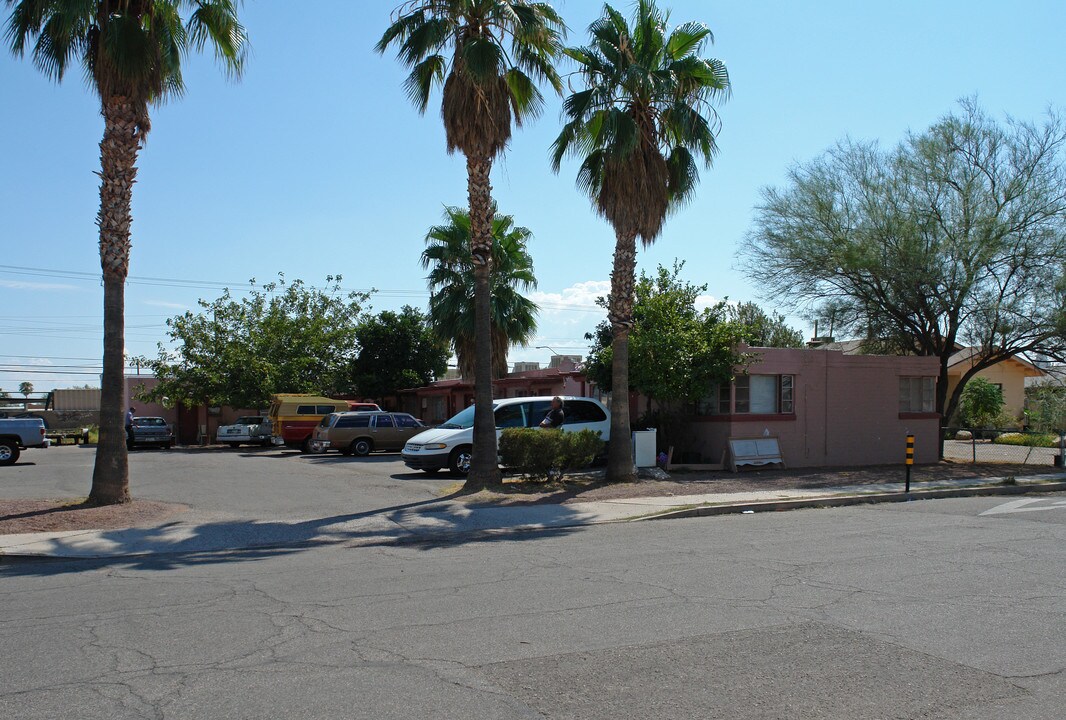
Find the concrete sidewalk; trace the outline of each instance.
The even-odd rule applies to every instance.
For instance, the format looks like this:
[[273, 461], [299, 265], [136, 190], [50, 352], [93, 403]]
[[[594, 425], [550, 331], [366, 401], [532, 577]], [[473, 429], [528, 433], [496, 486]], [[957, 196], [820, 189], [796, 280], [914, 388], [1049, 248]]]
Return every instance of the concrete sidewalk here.
[[[99, 558], [157, 554], [222, 552], [258, 548], [292, 548], [321, 543], [375, 544], [389, 542], [443, 541], [465, 535], [538, 530], [566, 531], [589, 525], [647, 519], [668, 514], [710, 514], [701, 510], [713, 509], [715, 513], [782, 509], [793, 506], [813, 506], [906, 499], [901, 482], [883, 484], [843, 486], [810, 490], [799, 489], [632, 498], [582, 503], [498, 506], [469, 504], [448, 500], [413, 503], [361, 513], [295, 521], [269, 521], [218, 515], [171, 522], [156, 527], [0, 535], [0, 556], [18, 557]], [[1002, 479], [979, 478], [963, 480], [912, 483], [912, 493], [916, 499], [927, 493], [945, 490], [978, 493], [1065, 490], [1066, 474], [1017, 477], [1015, 486], [1005, 485]]]

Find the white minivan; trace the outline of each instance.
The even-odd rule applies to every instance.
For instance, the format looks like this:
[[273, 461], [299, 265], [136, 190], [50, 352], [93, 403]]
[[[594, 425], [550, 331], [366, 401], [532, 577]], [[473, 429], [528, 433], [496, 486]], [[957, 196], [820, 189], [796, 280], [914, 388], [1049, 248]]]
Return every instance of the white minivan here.
[[[441, 425], [412, 437], [403, 448], [402, 459], [408, 467], [432, 473], [447, 467], [453, 474], [466, 475], [469, 470], [473, 438], [474, 406], [460, 412]], [[497, 437], [506, 428], [537, 428], [550, 410], [552, 397], [547, 396], [495, 399], [493, 404]], [[561, 397], [563, 401], [564, 422], [561, 428], [565, 431], [578, 431], [587, 429], [599, 432], [604, 441], [609, 441], [610, 429], [609, 411], [595, 398]]]

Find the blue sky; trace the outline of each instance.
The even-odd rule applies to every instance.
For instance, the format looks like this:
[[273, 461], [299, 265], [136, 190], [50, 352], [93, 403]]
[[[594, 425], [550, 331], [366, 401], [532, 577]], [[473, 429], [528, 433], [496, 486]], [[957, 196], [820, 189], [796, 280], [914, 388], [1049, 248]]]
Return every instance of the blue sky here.
[[[437, 105], [419, 117], [400, 87], [405, 74], [393, 58], [372, 52], [396, 0], [323, 0], [320, 13], [298, 12], [279, 0], [248, 0], [242, 10], [253, 48], [244, 80], [235, 84], [224, 79], [209, 56], [189, 60], [186, 97], [156, 110], [135, 189], [131, 282], [127, 290], [127, 347], [131, 354], [153, 354], [166, 318], [220, 292], [200, 283], [243, 284], [251, 278], [267, 281], [278, 272], [320, 285], [328, 274], [342, 274], [346, 288], [377, 288], [374, 310], [425, 304], [424, 274], [417, 262], [426, 229], [440, 218], [443, 205], [465, 203], [465, 164], [446, 154]], [[1066, 4], [1058, 0], [1000, 3], [956, 0], [877, 2], [663, 0], [677, 22], [700, 19], [713, 29], [717, 41], [706, 53], [726, 62], [734, 94], [721, 108], [720, 156], [704, 176], [695, 202], [670, 220], [655, 246], [639, 255], [641, 269], [684, 258], [686, 279], [708, 284], [708, 295], [778, 306], [778, 299], [760, 297], [736, 260], [762, 187], [780, 183], [791, 163], [812, 158], [845, 136], [895, 143], [910, 129], [921, 130], [953, 108], [959, 97], [976, 94], [990, 112], [1030, 119], [1063, 104]], [[92, 368], [101, 352], [101, 293], [96, 232], [98, 147], [102, 126], [97, 104], [75, 70], [60, 86], [48, 81], [26, 61], [0, 55], [0, 86], [6, 109], [0, 120], [3, 259], [0, 263], [0, 369], [0, 388], [10, 391], [26, 378], [40, 389], [97, 381]], [[590, 303], [606, 290], [614, 235], [574, 187], [574, 163], [553, 176], [546, 152], [559, 127], [559, 99], [552, 98], [543, 118], [517, 132], [508, 153], [493, 171], [494, 193], [500, 207], [536, 234], [531, 248], [540, 282], [540, 345], [583, 354], [583, 336], [602, 316]], [[556, 1], [570, 28], [570, 44], [579, 44], [602, 4], [584, 0]], [[547, 360], [550, 351], [532, 348], [513, 350], [510, 360]], [[196, 282], [166, 283], [141, 278], [167, 278]]]

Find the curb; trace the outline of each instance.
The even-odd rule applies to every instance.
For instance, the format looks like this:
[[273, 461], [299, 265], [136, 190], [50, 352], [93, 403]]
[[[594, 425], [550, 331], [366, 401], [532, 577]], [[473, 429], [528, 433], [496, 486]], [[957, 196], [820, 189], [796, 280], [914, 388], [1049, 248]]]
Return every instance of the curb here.
[[733, 514], [784, 511], [801, 509], [842, 507], [867, 504], [908, 502], [916, 500], [1005, 495], [1021, 495], [1031, 493], [1046, 493], [1066, 491], [1066, 482], [1027, 485], [999, 485], [917, 491], [844, 496], [703, 506], [678, 510], [669, 510], [658, 514], [637, 518], [636, 521], [672, 519], [714, 516]]

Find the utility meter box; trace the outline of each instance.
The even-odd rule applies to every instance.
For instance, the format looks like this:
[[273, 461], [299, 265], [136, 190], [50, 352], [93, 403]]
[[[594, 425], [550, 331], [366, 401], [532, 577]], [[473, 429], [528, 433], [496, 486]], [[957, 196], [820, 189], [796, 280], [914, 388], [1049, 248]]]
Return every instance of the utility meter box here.
[[648, 430], [634, 431], [632, 434], [633, 438], [634, 462], [637, 468], [655, 467], [657, 463], [657, 430], [653, 428]]

